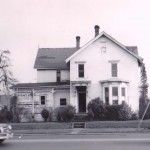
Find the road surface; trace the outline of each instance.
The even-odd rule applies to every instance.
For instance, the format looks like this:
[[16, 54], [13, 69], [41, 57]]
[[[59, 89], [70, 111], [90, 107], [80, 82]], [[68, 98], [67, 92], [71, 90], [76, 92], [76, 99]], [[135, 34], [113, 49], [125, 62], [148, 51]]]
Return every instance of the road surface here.
[[4, 143], [0, 144], [0, 150], [149, 150], [150, 148], [150, 134], [143, 134], [131, 133], [125, 134], [121, 133], [117, 134], [106, 134], [102, 133], [104, 134], [94, 135], [44, 135], [34, 135], [14, 136], [14, 138], [6, 141]]

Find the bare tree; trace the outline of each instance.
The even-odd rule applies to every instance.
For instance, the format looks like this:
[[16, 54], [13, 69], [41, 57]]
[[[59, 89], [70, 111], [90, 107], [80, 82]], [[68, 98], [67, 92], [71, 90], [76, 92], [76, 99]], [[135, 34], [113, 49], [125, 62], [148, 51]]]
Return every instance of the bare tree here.
[[13, 77], [10, 67], [11, 66], [9, 56], [10, 53], [9, 50], [0, 50], [0, 85], [2, 89], [0, 90], [8, 90], [8, 88], [16, 82], [16, 79], [14, 78]]

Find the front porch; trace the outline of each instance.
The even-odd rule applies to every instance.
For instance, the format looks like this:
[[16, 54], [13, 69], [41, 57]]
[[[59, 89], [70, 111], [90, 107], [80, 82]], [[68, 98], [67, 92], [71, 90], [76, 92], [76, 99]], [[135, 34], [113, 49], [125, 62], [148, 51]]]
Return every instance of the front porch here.
[[73, 94], [73, 96], [74, 102], [73, 100], [74, 105], [76, 108], [76, 113], [83, 114], [83, 113], [86, 114], [87, 110], [87, 106], [89, 99], [88, 95], [89, 85], [92, 82], [90, 81], [71, 81], [71, 94]]

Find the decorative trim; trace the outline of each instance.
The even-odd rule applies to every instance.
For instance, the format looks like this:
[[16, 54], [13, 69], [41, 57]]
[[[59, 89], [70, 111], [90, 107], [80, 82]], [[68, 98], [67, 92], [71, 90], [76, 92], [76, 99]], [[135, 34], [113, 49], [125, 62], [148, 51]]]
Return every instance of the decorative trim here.
[[106, 80], [101, 80], [100, 83], [104, 83], [117, 82], [121, 82], [128, 83], [130, 82], [126, 80], [116, 79], [110, 79]]
[[116, 63], [120, 62], [120, 60], [108, 60], [109, 63]]
[[86, 61], [75, 61], [75, 63], [82, 64], [86, 63]]

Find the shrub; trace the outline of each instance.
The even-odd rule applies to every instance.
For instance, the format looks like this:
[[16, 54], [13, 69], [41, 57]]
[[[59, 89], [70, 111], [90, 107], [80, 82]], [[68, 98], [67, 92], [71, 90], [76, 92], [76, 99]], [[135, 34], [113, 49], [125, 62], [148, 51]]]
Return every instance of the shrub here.
[[57, 121], [61, 121], [61, 115], [62, 107], [57, 107], [56, 109], [55, 107], [54, 113], [56, 117]]
[[7, 112], [6, 116], [8, 121], [11, 122], [12, 122], [13, 118], [13, 112], [14, 111], [11, 110], [7, 111]]
[[121, 105], [108, 105], [107, 107], [106, 105], [107, 112], [106, 117], [107, 115], [107, 120], [121, 120], [120, 117], [121, 114], [119, 112], [121, 109]]
[[94, 114], [92, 110], [93, 109], [89, 109], [88, 111], [87, 118], [90, 122], [91, 121], [94, 119]]
[[11, 110], [10, 109], [9, 111], [7, 106], [4, 106], [0, 112], [0, 122], [11, 122], [13, 118], [13, 114]]
[[121, 121], [130, 120], [131, 119], [132, 113], [131, 109], [125, 102], [124, 104], [118, 105], [110, 105], [106, 106], [107, 112], [107, 120], [123, 120]]
[[87, 110], [88, 108], [88, 114], [89, 120], [92, 120], [94, 117], [94, 120], [130, 120], [132, 116], [132, 112], [130, 107], [125, 103], [124, 103], [120, 105], [106, 105], [99, 99], [101, 98], [96, 98], [92, 100], [88, 103]]
[[105, 120], [106, 118], [106, 112], [107, 112], [105, 104], [104, 105], [103, 101], [101, 101], [99, 97], [97, 98], [96, 98], [92, 100], [89, 102], [87, 107], [88, 111], [92, 111], [94, 115], [94, 119], [97, 120]]
[[64, 107], [59, 107], [54, 110], [56, 117], [58, 121], [66, 121], [64, 122], [72, 121], [73, 117], [74, 119], [75, 113], [75, 108], [73, 106], [69, 105]]
[[49, 117], [49, 112], [45, 107], [41, 112], [42, 118], [43, 116], [45, 123]]
[[137, 114], [135, 113], [134, 112], [131, 116], [131, 119], [129, 120], [138, 120], [139, 118]]

